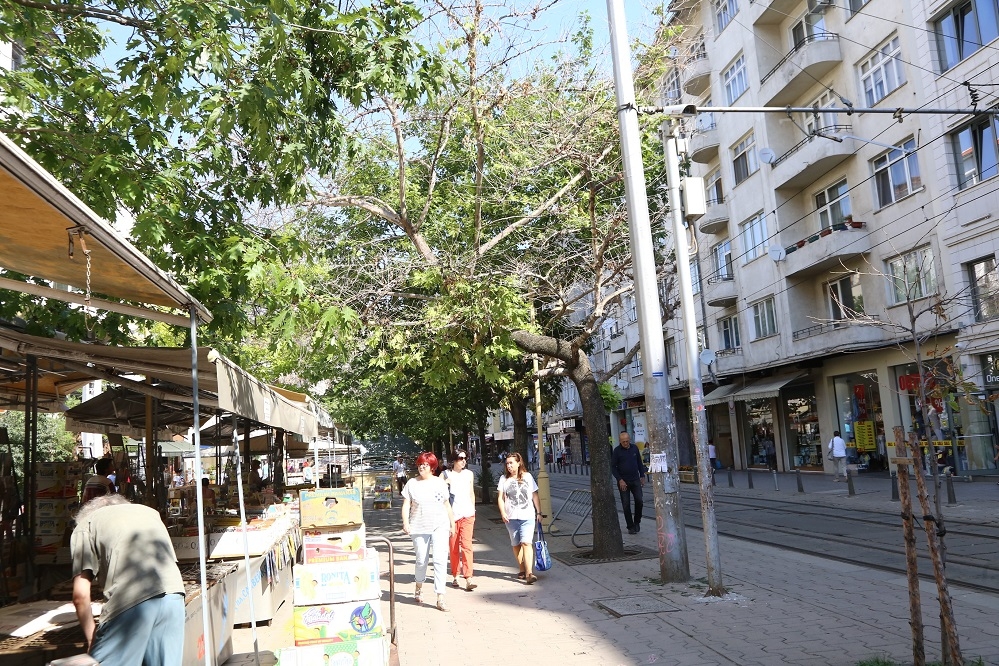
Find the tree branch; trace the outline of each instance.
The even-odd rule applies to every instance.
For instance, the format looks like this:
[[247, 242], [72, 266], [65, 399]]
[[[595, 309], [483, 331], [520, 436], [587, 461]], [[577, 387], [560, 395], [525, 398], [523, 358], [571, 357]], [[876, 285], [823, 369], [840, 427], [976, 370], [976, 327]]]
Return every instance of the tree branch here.
[[32, 0], [10, 0], [14, 3], [29, 8], [70, 16], [79, 16], [107, 21], [143, 30], [152, 30], [154, 26], [148, 22], [122, 16], [113, 12], [91, 8], [36, 2]]

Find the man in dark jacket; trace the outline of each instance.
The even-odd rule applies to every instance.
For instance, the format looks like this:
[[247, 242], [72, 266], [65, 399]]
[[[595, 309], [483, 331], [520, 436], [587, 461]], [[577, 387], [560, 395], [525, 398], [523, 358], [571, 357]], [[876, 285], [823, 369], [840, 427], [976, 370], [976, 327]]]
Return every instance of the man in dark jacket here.
[[[630, 441], [630, 435], [626, 432], [621, 432], [619, 436], [619, 446], [612, 451], [611, 471], [618, 484], [626, 522], [629, 534], [639, 533], [643, 507], [643, 490], [645, 476], [647, 471], [637, 446], [633, 446]], [[634, 517], [631, 508], [630, 495], [634, 497]]]

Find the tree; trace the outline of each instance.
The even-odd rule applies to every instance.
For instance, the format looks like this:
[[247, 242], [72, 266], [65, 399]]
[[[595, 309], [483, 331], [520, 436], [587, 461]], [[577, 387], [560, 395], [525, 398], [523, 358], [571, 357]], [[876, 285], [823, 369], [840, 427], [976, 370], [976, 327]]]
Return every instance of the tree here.
[[[545, 356], [547, 374], [568, 376], [579, 389], [591, 443], [594, 553], [603, 557], [621, 554], [623, 548], [610, 478], [610, 448], [597, 444], [608, 441], [605, 409], [598, 383], [586, 354], [588, 342], [631, 284], [612, 89], [589, 62], [587, 27], [576, 36], [574, 54], [532, 63], [526, 75], [511, 74], [513, 57], [526, 58], [517, 31], [539, 17], [541, 8], [490, 7], [476, 1], [439, 6], [435, 18], [449, 21], [448, 43], [462, 63], [461, 72], [435, 99], [409, 112], [389, 94], [360, 111], [353, 126], [360, 148], [307, 207], [301, 207], [299, 220], [327, 271], [309, 284], [308, 298], [283, 313], [296, 331], [311, 332], [308, 345], [352, 347], [342, 341], [355, 337], [387, 368], [415, 369], [427, 383], [440, 387], [456, 381], [468, 370], [505, 390], [510, 379], [504, 364], [527, 353]], [[537, 300], [551, 315], [530, 324], [530, 304]], [[667, 265], [662, 225], [656, 225], [662, 264]], [[652, 180], [657, 181], [662, 165], [651, 162]], [[647, 135], [649, 146], [657, 146], [654, 131]]]
[[[306, 249], [272, 212], [307, 195], [311, 178], [332, 175], [342, 154], [352, 150], [339, 107], [363, 102], [386, 90], [405, 105], [433, 91], [446, 76], [441, 59], [419, 46], [409, 34], [420, 25], [421, 15], [404, 0], [377, 0], [344, 12], [340, 2], [205, 2], [120, 0], [110, 3], [53, 3], [13, 0], [0, 6], [0, 40], [17, 43], [24, 64], [15, 71], [0, 70], [0, 96], [5, 101], [0, 127], [103, 218], [131, 218], [130, 237], [159, 266], [172, 274], [214, 312], [208, 339], [238, 359], [244, 332], [256, 327], [261, 305], [301, 298], [301, 279], [286, 267], [296, 263]], [[77, 311], [61, 308], [36, 309], [35, 327], [85, 335], [85, 327], [64, 320], [81, 317]], [[94, 334], [106, 340], [126, 330], [120, 317], [104, 314]], [[0, 315], [13, 315], [33, 307], [22, 297], [6, 298]]]

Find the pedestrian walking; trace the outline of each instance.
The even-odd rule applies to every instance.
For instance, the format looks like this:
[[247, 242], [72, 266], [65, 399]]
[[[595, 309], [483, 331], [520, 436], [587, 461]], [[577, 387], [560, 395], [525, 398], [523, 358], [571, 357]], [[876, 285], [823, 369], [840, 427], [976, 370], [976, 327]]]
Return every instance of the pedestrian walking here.
[[305, 484], [313, 484], [315, 479], [314, 476], [315, 470], [312, 466], [312, 462], [309, 458], [304, 461], [303, 472], [303, 476]]
[[467, 453], [459, 450], [453, 464], [453, 469], [445, 472], [445, 480], [450, 490], [452, 509], [455, 521], [455, 530], [450, 539], [450, 561], [454, 587], [459, 588], [459, 576], [463, 577], [466, 591], [473, 591], [477, 586], [473, 581], [473, 535], [475, 516], [474, 474], [466, 468], [467, 462]]
[[828, 445], [829, 454], [834, 462], [836, 466], [834, 474], [834, 481], [839, 482], [842, 474], [843, 480], [847, 480], [846, 462], [847, 458], [846, 445], [845, 441], [840, 437], [840, 431], [836, 430]]
[[396, 460], [392, 466], [394, 474], [396, 479], [398, 492], [401, 494], [407, 481], [408, 477], [402, 454], [398, 454]]
[[[637, 448], [631, 444], [629, 432], [621, 432], [619, 436], [619, 445], [612, 451], [611, 471], [618, 485], [626, 523], [629, 534], [639, 534], [643, 510], [643, 491], [644, 481], [647, 469]], [[631, 509], [631, 497], [634, 497], [634, 515]]]
[[437, 608], [445, 612], [449, 610], [445, 603], [445, 596], [448, 555], [448, 538], [455, 533], [455, 522], [449, 498], [448, 486], [443, 479], [434, 475], [439, 462], [433, 452], [423, 452], [416, 459], [418, 477], [408, 480], [402, 490], [403, 501], [402, 510], [403, 531], [412, 537], [415, 554], [415, 588], [414, 599], [417, 604], [422, 603], [422, 587], [427, 575], [428, 555], [433, 557], [433, 569], [434, 589], [437, 595]]
[[533, 571], [534, 556], [533, 541], [536, 522], [540, 514], [540, 503], [537, 484], [532, 476], [526, 469], [522, 456], [515, 452], [508, 455], [505, 460], [505, 471], [498, 484], [498, 507], [511, 539], [511, 546], [519, 567], [518, 579], [522, 579], [528, 584], [532, 584], [538, 580]]
[[716, 447], [713, 442], [710, 438], [708, 441], [708, 452], [711, 469], [714, 470], [718, 469], [718, 463], [717, 456]]
[[[71, 547], [73, 579], [72, 599], [90, 656], [105, 666], [132, 664], [155, 664], [159, 666], [181, 666], [185, 616], [184, 585], [170, 536], [157, 511], [144, 505], [132, 504], [123, 496], [113, 493], [95, 498], [82, 506], [76, 517], [77, 525], [71, 536]], [[107, 599], [102, 609], [99, 626], [95, 624], [91, 602], [91, 587], [95, 578]]]
[[769, 433], [765, 433], [762, 442], [762, 446], [765, 453], [767, 466], [769, 471], [776, 471], [777, 467], [776, 452], [775, 444], [773, 440], [773, 436]]

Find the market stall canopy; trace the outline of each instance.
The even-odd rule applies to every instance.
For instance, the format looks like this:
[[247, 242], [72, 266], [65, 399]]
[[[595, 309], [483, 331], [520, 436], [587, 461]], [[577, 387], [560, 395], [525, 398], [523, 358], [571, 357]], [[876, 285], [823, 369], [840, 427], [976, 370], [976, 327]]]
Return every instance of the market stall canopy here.
[[[75, 432], [119, 433], [135, 439], [144, 439], [146, 431], [146, 395], [123, 387], [114, 387], [66, 411], [66, 429]], [[193, 411], [190, 402], [167, 400], [155, 400], [154, 422], [157, 428], [156, 435], [161, 438], [168, 438], [175, 434], [185, 434], [193, 425]], [[202, 418], [210, 418], [213, 410], [204, 408], [202, 402]]]
[[[37, 392], [39, 410], [52, 412], [65, 410], [65, 399], [68, 394], [94, 380], [90, 375], [69, 369], [55, 359], [38, 359], [37, 364], [38, 371]], [[19, 358], [0, 348], [0, 410], [15, 409], [23, 409], [26, 403], [27, 383], [26, 368]]]
[[[81, 302], [87, 291], [141, 304], [187, 309], [192, 307], [202, 321], [211, 321], [212, 317], [209, 311], [126, 240], [119, 236], [113, 228], [5, 136], [0, 133], [0, 198], [4, 203], [0, 216], [0, 268], [76, 288], [76, 293], [0, 278], [0, 287], [71, 302]], [[95, 307], [186, 326], [188, 318], [147, 308], [121, 307], [117, 303], [101, 300]]]
[[703, 403], [706, 406], [721, 404], [727, 402], [731, 396], [740, 389], [741, 384], [730, 384], [717, 387], [711, 392], [704, 396]]
[[[107, 380], [143, 393], [156, 392], [159, 399], [187, 403], [192, 403], [192, 354], [188, 349], [107, 346], [32, 336], [0, 328], [0, 349], [4, 350], [4, 359], [17, 359], [23, 363], [27, 356], [58, 360], [66, 367], [90, 376]], [[216, 395], [217, 399], [198, 396], [203, 407], [214, 407], [257, 422], [263, 425], [297, 433], [308, 440], [318, 433], [317, 417], [306, 408], [287, 399], [272, 387], [257, 379], [216, 351], [209, 348], [198, 348], [198, 388]], [[169, 386], [148, 386], [121, 375], [139, 375], [160, 380]], [[0, 365], [0, 380], [7, 371]]]
[[733, 397], [737, 400], [743, 401], [776, 397], [778, 396], [781, 388], [787, 384], [803, 376], [804, 372], [797, 373], [764, 378], [750, 384], [735, 393]]

